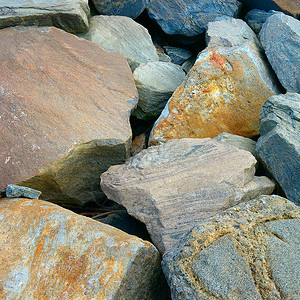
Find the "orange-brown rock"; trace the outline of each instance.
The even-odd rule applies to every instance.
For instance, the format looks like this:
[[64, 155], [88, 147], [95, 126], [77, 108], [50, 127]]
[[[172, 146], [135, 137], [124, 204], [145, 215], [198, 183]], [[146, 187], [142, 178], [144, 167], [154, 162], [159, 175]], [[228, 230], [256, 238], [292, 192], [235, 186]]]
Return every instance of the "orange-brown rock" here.
[[171, 139], [190, 137], [195, 138], [215, 137], [221, 133], [226, 132], [247, 137], [252, 137], [259, 134], [259, 113], [263, 103], [272, 95], [279, 92], [276, 80], [260, 49], [249, 43], [238, 47], [219, 48], [204, 50], [199, 56], [194, 66], [190, 71], [182, 85], [177, 89], [169, 100], [161, 115], [154, 125], [150, 138], [150, 143], [159, 144]]
[[131, 132], [128, 117], [137, 102], [137, 94], [132, 74], [125, 58], [121, 54], [105, 51], [97, 45], [55, 28], [17, 27], [0, 30], [0, 138], [1, 142], [0, 153], [0, 189], [4, 189], [9, 184], [21, 184], [42, 191], [41, 199], [57, 202], [82, 203], [103, 196], [99, 184], [99, 177], [110, 165], [124, 162], [129, 155]]

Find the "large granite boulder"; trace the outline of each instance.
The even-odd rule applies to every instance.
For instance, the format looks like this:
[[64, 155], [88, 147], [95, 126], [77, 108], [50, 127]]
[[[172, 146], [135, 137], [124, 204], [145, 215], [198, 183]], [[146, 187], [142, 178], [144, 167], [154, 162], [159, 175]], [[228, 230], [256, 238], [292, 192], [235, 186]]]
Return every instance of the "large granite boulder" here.
[[41, 199], [74, 204], [82, 203], [103, 197], [99, 184], [99, 175], [111, 165], [123, 163], [129, 155], [131, 132], [129, 117], [131, 111], [137, 103], [137, 93], [131, 71], [125, 58], [121, 54], [105, 51], [97, 45], [55, 28], [16, 27], [0, 30], [0, 113], [0, 138], [1, 142], [0, 153], [0, 189], [4, 189], [9, 184], [21, 184], [42, 191]]
[[88, 0], [63, 0], [65, 1], [55, 0], [48, 1], [42, 0], [37, 1], [25, 0], [1, 0], [0, 7], [0, 29], [2, 28], [20, 25], [25, 26], [54, 26], [62, 29], [68, 32], [74, 33], [79, 32], [83, 32], [87, 30], [89, 25], [88, 18], [90, 14], [90, 8], [89, 10]]
[[261, 136], [258, 141], [256, 150], [260, 158], [266, 167], [280, 185], [285, 193], [288, 199], [300, 205], [300, 141], [299, 137], [300, 129], [300, 94], [288, 93], [284, 95], [273, 96], [266, 101], [263, 106], [260, 115], [260, 132]]
[[262, 194], [270, 194], [274, 188], [274, 183], [267, 178], [254, 176], [256, 159], [249, 153], [231, 146], [221, 144], [211, 139], [182, 139], [180, 140], [172, 140], [162, 145], [144, 150], [130, 159], [123, 165], [113, 166], [101, 176], [101, 186], [108, 198], [126, 207], [128, 213], [145, 223], [153, 242], [162, 253], [169, 247], [176, 243], [198, 223], [241, 201], [245, 201]]
[[147, 299], [166, 299], [166, 286], [161, 278], [160, 255], [156, 248], [150, 243], [125, 233], [112, 227], [74, 213], [49, 202], [20, 198], [0, 200], [0, 255], [1, 259], [0, 270], [0, 299], [7, 299]]
[[254, 47], [253, 42], [237, 47], [218, 47], [214, 49], [207, 49], [200, 53], [196, 62], [181, 86], [179, 86], [170, 99], [153, 127], [150, 139], [150, 144], [159, 144], [171, 139], [190, 137], [195, 138], [215, 137], [221, 133], [226, 132], [246, 137], [252, 137], [259, 134], [259, 113], [264, 102], [271, 96], [279, 92], [277, 81], [269, 65], [265, 62], [265, 58], [258, 47]]
[[273, 196], [263, 196], [245, 203], [240, 204], [227, 210], [196, 226], [181, 243], [166, 252], [163, 258], [163, 269], [171, 290], [172, 299], [187, 299], [191, 300], [206, 299], [234, 299], [238, 300], [253, 299], [299, 299], [300, 265], [300, 209], [290, 201], [275, 195]]
[[300, 66], [300, 57], [299, 53], [300, 45], [300, 21], [295, 18], [282, 14], [276, 14], [268, 18], [261, 29], [259, 37], [264, 48], [268, 59], [281, 83], [288, 92], [300, 93], [300, 78], [299, 74]]

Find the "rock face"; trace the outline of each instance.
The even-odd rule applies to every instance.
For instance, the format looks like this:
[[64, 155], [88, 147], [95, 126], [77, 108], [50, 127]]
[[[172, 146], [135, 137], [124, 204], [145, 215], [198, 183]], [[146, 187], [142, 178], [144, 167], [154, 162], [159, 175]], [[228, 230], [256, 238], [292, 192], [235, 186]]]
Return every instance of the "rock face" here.
[[300, 209], [291, 202], [278, 196], [262, 196], [257, 199], [242, 203], [219, 214], [194, 228], [184, 240], [184, 241], [165, 253], [163, 260], [163, 269], [171, 289], [172, 299], [189, 299], [193, 300], [206, 299], [298, 299], [299, 295], [300, 269]]
[[300, 78], [299, 74], [300, 66], [300, 58], [299, 54], [300, 42], [300, 21], [292, 17], [282, 14], [275, 14], [267, 19], [263, 26], [259, 36], [269, 61], [284, 88], [289, 92], [300, 93]]
[[38, 1], [24, 0], [1, 0], [0, 15], [0, 29], [2, 28], [20, 25], [25, 26], [30, 26], [34, 25], [39, 26], [54, 26], [62, 29], [68, 32], [74, 33], [79, 32], [85, 32], [88, 28], [88, 18], [90, 14], [90, 8], [89, 10], [88, 0], [63, 0], [65, 1], [56, 0], [46, 1], [42, 0]]
[[260, 130], [261, 136], [258, 141], [257, 146], [257, 152], [262, 161], [280, 185], [285, 193], [288, 199], [300, 205], [300, 142], [299, 138], [300, 126], [300, 94], [287, 93], [286, 95], [280, 95], [271, 97], [263, 105], [260, 115]]
[[141, 63], [146, 63], [152, 61], [158, 61], [159, 59], [155, 47], [147, 30], [147, 29], [130, 18], [118, 16], [95, 16], [90, 19], [90, 31], [80, 36], [91, 41], [101, 46], [103, 49], [111, 51], [119, 52], [124, 54], [128, 61], [132, 70], [133, 70]]
[[261, 194], [270, 194], [274, 188], [274, 184], [266, 177], [254, 177], [256, 159], [248, 152], [230, 146], [226, 146], [210, 139], [183, 139], [181, 140], [172, 140], [162, 145], [146, 149], [130, 159], [124, 165], [113, 166], [101, 176], [101, 186], [108, 198], [126, 207], [128, 213], [145, 223], [154, 243], [162, 253], [169, 247], [178, 241], [198, 223], [237, 203], [251, 199]]
[[203, 50], [199, 56], [195, 64], [187, 76], [183, 84], [179, 86], [167, 103], [162, 113], [154, 125], [150, 138], [150, 143], [159, 144], [171, 139], [190, 137], [195, 138], [215, 137], [221, 133], [226, 132], [247, 137], [252, 137], [259, 134], [259, 113], [263, 103], [275, 93], [279, 93], [276, 80], [269, 66], [265, 61], [259, 49], [251, 43], [238, 47], [227, 47]]
[[254, 32], [258, 34], [260, 31], [263, 25], [268, 18], [276, 13], [280, 13], [277, 11], [272, 10], [267, 12], [262, 10], [256, 9], [252, 9], [246, 14], [245, 19], [245, 20]]
[[64, 203], [81, 203], [101, 197], [102, 193], [99, 186], [99, 175], [113, 164], [123, 163], [129, 155], [129, 150], [131, 139], [131, 131], [128, 118], [131, 111], [137, 102], [137, 93], [131, 71], [125, 58], [119, 54], [105, 51], [97, 45], [84, 40], [55, 28], [40, 28], [20, 27], [0, 30], [0, 112], [0, 138], [1, 142], [0, 153], [0, 189], [4, 189], [7, 184], [21, 184], [42, 191], [41, 200], [64, 201]]
[[167, 54], [171, 59], [174, 64], [178, 64], [179, 65], [183, 63], [189, 59], [192, 55], [192, 53], [188, 50], [181, 48], [176, 47], [164, 46], [164, 50], [165, 50]]
[[160, 293], [164, 294], [165, 287], [160, 283], [160, 260], [159, 253], [152, 244], [118, 230], [112, 227], [76, 214], [51, 203], [38, 200], [18, 199], [1, 199], [0, 204], [0, 239], [1, 243], [0, 254], [2, 259], [0, 266], [0, 299], [158, 299]]

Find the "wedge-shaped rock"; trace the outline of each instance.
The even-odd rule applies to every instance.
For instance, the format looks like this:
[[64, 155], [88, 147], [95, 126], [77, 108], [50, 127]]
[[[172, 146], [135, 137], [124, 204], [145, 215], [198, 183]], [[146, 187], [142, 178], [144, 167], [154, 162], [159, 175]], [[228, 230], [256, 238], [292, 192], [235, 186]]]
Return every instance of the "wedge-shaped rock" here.
[[88, 18], [90, 14], [90, 8], [89, 10], [88, 0], [53, 0], [49, 1], [41, 0], [36, 1], [28, 0], [1, 0], [0, 7], [0, 29], [7, 27], [20, 25], [24, 26], [28, 25], [29, 26], [54, 26], [62, 29], [68, 32], [74, 33], [79, 32], [85, 32], [88, 28]]
[[0, 138], [1, 142], [0, 153], [0, 189], [4, 189], [9, 184], [25, 185], [42, 192], [41, 199], [69, 203], [83, 203], [103, 196], [99, 184], [99, 175], [111, 165], [123, 163], [129, 155], [129, 149], [131, 141], [131, 131], [128, 118], [137, 101], [137, 93], [131, 71], [125, 58], [119, 54], [105, 51], [97, 45], [55, 28], [40, 28], [20, 27], [0, 30]]
[[183, 241], [165, 253], [163, 260], [163, 269], [171, 289], [172, 299], [188, 299], [192, 300], [205, 299], [235, 299], [239, 300], [250, 299], [299, 299], [300, 267], [300, 209], [291, 202], [278, 196], [262, 196], [257, 199], [242, 203], [225, 211], [198, 225], [189, 233]]
[[226, 132], [246, 137], [252, 137], [259, 134], [259, 113], [264, 102], [275, 93], [279, 93], [275, 76], [267, 63], [259, 47], [253, 47], [253, 42], [239, 47], [228, 47], [204, 50], [199, 56], [194, 66], [190, 71], [182, 85], [178, 87], [166, 105], [160, 116], [154, 125], [150, 138], [150, 144], [159, 144], [171, 139], [191, 137], [196, 138], [215, 137], [221, 133]]
[[145, 223], [154, 243], [161, 252], [178, 241], [198, 223], [241, 201], [248, 200], [261, 194], [267, 194], [272, 192], [275, 186], [267, 177], [254, 177], [256, 160], [250, 153], [231, 146], [224, 145], [210, 139], [183, 139], [169, 141], [162, 145], [144, 150], [132, 158], [123, 165], [113, 166], [101, 176], [101, 186], [108, 198], [126, 207], [128, 213]]
[[158, 296], [165, 294], [165, 287], [160, 278], [160, 255], [156, 248], [150, 243], [125, 233], [112, 227], [76, 214], [51, 203], [38, 200], [24, 199], [17, 198], [13, 200], [5, 198], [0, 201], [0, 240], [1, 244], [0, 253], [1, 260], [0, 269], [0, 299], [164, 299]]

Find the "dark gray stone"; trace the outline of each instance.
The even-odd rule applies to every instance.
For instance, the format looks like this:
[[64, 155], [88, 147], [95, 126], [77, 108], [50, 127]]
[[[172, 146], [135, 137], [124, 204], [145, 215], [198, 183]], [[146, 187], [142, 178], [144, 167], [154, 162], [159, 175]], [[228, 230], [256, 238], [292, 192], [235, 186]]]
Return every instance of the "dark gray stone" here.
[[23, 197], [33, 199], [38, 199], [42, 192], [33, 189], [28, 187], [10, 184], [8, 185], [7, 186], [6, 193], [6, 197], [16, 198], [21, 197]]
[[188, 50], [182, 48], [166, 46], [165, 45], [164, 49], [169, 57], [170, 57], [173, 63], [179, 65], [183, 63], [187, 60], [192, 56], [192, 53]]

